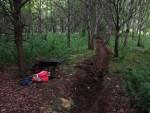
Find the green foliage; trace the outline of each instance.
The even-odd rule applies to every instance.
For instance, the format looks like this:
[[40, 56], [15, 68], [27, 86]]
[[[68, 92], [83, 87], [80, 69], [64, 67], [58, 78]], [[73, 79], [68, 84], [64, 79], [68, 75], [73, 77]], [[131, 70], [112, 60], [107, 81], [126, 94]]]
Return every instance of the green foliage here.
[[1, 40], [0, 38], [0, 58], [1, 62], [0, 60], [0, 65], [3, 65], [9, 63], [9, 62], [14, 63], [16, 62], [15, 58], [16, 60], [16, 52], [15, 47], [13, 42], [9, 42], [8, 40], [2, 38]]
[[[140, 48], [136, 47], [136, 41], [129, 38], [128, 46], [124, 47], [120, 45], [120, 54], [119, 58], [114, 58], [112, 62], [112, 66], [111, 71], [112, 72], [116, 74], [123, 75], [124, 79], [124, 83], [128, 93], [133, 99], [135, 103], [136, 106], [141, 109], [140, 113], [149, 113], [150, 111], [149, 107], [150, 105], [150, 46], [149, 42], [150, 42], [148, 37], [146, 38], [144, 37], [142, 42], [144, 46], [144, 48]], [[25, 42], [24, 43], [25, 59], [28, 64], [32, 63], [36, 58], [53, 59], [60, 59], [68, 61], [66, 62], [72, 64], [73, 64], [93, 55], [93, 51], [91, 51], [87, 50], [87, 39], [85, 35], [84, 37], [79, 33], [75, 33], [71, 35], [71, 48], [67, 48], [67, 38], [65, 34], [54, 33], [49, 33], [48, 35], [40, 34], [26, 34]], [[12, 37], [6, 37], [2, 36], [0, 40], [0, 58], [1, 60], [0, 65], [16, 63], [16, 58], [17, 60], [16, 53], [15, 44], [11, 41]], [[114, 47], [114, 40], [110, 40], [110, 47]], [[121, 43], [122, 45], [123, 40], [121, 40], [120, 39]]]
[[[71, 48], [67, 48], [66, 42], [67, 44], [67, 38], [65, 34], [56, 34], [50, 33], [47, 35], [41, 34], [43, 35], [37, 34], [27, 34], [25, 38], [24, 46], [25, 58], [26, 62], [29, 63], [33, 62], [36, 58], [51, 59], [61, 59], [70, 62], [70, 56], [77, 54], [81, 54], [86, 52], [87, 50], [87, 42], [86, 37], [82, 37], [78, 34], [73, 34], [71, 40]], [[1, 62], [0, 61], [1, 66], [3, 64], [10, 63], [8, 64], [16, 63], [16, 55], [15, 44], [11, 41], [6, 40], [6, 37], [3, 37], [0, 42], [0, 56]]]
[[54, 35], [48, 34], [48, 35], [45, 40], [45, 36], [43, 35], [41, 35], [41, 36], [37, 34], [38, 35], [34, 35], [28, 38], [27, 43], [26, 41], [24, 45], [25, 49], [25, 56], [26, 54], [25, 58], [26, 58], [28, 62], [34, 60], [36, 58], [64, 58], [68, 57], [69, 53], [70, 55], [70, 51], [65, 45], [65, 41], [64, 37], [58, 35]]
[[149, 110], [150, 102], [150, 52], [149, 45], [146, 45], [147, 41], [145, 44], [145, 49], [143, 48], [136, 48], [131, 46], [131, 45], [127, 48], [122, 48], [121, 51], [122, 55], [118, 58], [113, 60], [113, 61], [112, 65], [116, 68], [113, 68], [111, 71], [115, 72], [113, 73], [118, 73], [122, 75], [123, 75], [124, 79], [124, 83], [128, 93], [132, 98], [136, 106], [136, 107], [140, 109], [140, 113], [150, 113], [150, 108]]
[[131, 95], [135, 97], [136, 97], [136, 105], [142, 110], [140, 111], [144, 113], [148, 113], [150, 112], [148, 108], [150, 105], [150, 58], [150, 53], [149, 55], [142, 53], [137, 53], [129, 55], [127, 59], [125, 59], [124, 64], [126, 68], [124, 69], [123, 70], [124, 75], [126, 82], [126, 86], [129, 93]]

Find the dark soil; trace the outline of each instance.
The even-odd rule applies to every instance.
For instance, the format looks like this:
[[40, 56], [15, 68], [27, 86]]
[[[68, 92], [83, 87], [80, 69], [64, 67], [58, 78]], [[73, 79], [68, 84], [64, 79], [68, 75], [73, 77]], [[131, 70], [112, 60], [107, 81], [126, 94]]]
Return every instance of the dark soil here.
[[[116, 76], [109, 75], [105, 75], [104, 78], [102, 77], [97, 78], [93, 76], [86, 76], [87, 73], [84, 71], [79, 69], [74, 76], [79, 75], [83, 76], [80, 80], [76, 79], [72, 76], [62, 76], [58, 79], [53, 79], [48, 82], [49, 83], [33, 84], [28, 87], [24, 87], [20, 86], [19, 81], [19, 79], [15, 80], [10, 78], [8, 74], [4, 72], [0, 74], [0, 113], [55, 113], [135, 113], [134, 109], [131, 108], [129, 99], [126, 95], [124, 88], [122, 85], [122, 80], [120, 77]], [[64, 98], [68, 100], [71, 98], [73, 101], [72, 107], [68, 109], [63, 106], [62, 107], [62, 102], [59, 98]]]
[[120, 77], [109, 75], [104, 75], [106, 76], [102, 79], [104, 80], [98, 80], [100, 81], [93, 79], [87, 80], [87, 79], [81, 82], [78, 82], [75, 86], [74, 92], [73, 93], [73, 97], [75, 104], [74, 108], [73, 108], [71, 113], [135, 113], [135, 111], [130, 105], [130, 100], [128, 96], [126, 95], [125, 90], [122, 84], [122, 80]]
[[59, 68], [59, 72], [57, 69], [57, 78], [49, 80], [49, 83], [41, 83], [37, 84], [35, 83], [28, 87], [22, 87], [19, 83], [19, 79], [12, 79], [12, 71], [1, 72], [0, 75], [0, 113], [135, 113], [134, 109], [130, 105], [130, 100], [127, 96], [124, 88], [122, 84], [122, 79], [116, 75], [112, 75], [108, 73], [108, 67], [110, 56], [110, 51], [107, 49], [102, 41], [97, 41], [98, 46], [96, 51], [96, 55], [76, 65], [76, 69], [65, 66], [61, 72], [62, 68]]

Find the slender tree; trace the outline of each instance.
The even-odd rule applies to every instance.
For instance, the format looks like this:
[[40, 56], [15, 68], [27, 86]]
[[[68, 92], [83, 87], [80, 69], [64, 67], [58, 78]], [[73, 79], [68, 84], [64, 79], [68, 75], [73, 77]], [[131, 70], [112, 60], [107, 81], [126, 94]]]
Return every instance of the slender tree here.
[[18, 73], [19, 75], [23, 75], [24, 71], [24, 67], [25, 67], [24, 63], [24, 59], [23, 44], [23, 36], [22, 36], [24, 25], [22, 21], [21, 14], [21, 8], [25, 6], [24, 5], [30, 0], [4, 0], [6, 1], [1, 0], [0, 2], [0, 6], [4, 9], [3, 10], [7, 16], [9, 16], [10, 19], [11, 17], [11, 22], [13, 26], [14, 30], [13, 28], [14, 32], [15, 42], [17, 50], [18, 67]]
[[[105, 14], [105, 18], [109, 18], [109, 21], [112, 21], [115, 31], [115, 43], [114, 52], [114, 56], [117, 57], [119, 56], [119, 41], [121, 28], [124, 27], [125, 24], [131, 20], [136, 13], [138, 5], [139, 6], [141, 2], [140, 0], [129, 0], [131, 1], [127, 0], [107, 0], [102, 2], [104, 6], [104, 10], [103, 10]], [[108, 14], [105, 12], [109, 12]]]
[[71, 36], [70, 38], [71, 33], [70, 35], [71, 31], [71, 5], [70, 0], [67, 0], [68, 9], [67, 12], [67, 22], [68, 20], [67, 27], [67, 47], [70, 48], [71, 46], [70, 41], [71, 43]]

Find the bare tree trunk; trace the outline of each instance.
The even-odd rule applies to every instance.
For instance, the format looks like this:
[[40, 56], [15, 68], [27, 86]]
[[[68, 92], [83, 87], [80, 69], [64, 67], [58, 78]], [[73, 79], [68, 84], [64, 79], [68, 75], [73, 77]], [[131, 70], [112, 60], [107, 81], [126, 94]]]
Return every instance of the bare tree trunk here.
[[[56, 22], [55, 17], [55, 13], [53, 12], [51, 12], [50, 23], [51, 23], [50, 30], [50, 31], [54, 33], [58, 30], [56, 30], [56, 25], [57, 27], [55, 20]], [[50, 10], [53, 10], [53, 5], [51, 0], [50, 3]]]
[[28, 8], [29, 12], [29, 16], [31, 17], [29, 17], [30, 21], [28, 27], [28, 33], [31, 33], [32, 27], [32, 5], [30, 0], [29, 2], [29, 7], [28, 5], [29, 9]]
[[60, 21], [61, 31], [63, 34], [64, 30], [64, 21], [62, 17], [60, 17]]
[[39, 12], [38, 25], [38, 32], [41, 33], [42, 33], [42, 17], [41, 19], [42, 13], [41, 15], [42, 11], [41, 6], [42, 5], [42, 1], [40, 0], [39, 3], [40, 1], [39, 8]]
[[128, 40], [129, 28], [127, 28], [125, 33], [124, 46], [125, 48], [127, 46]]
[[48, 18], [49, 20], [48, 15], [48, 7], [49, 3], [48, 0], [46, 0], [46, 4], [47, 6], [46, 11], [45, 15], [46, 13], [45, 17], [46, 15], [45, 20], [46, 18], [45, 25], [45, 29], [44, 36], [44, 40], [47, 40], [48, 33], [49, 29], [49, 25]]
[[99, 1], [95, 0], [95, 16], [94, 29], [91, 41], [91, 46], [92, 48], [90, 49], [94, 49], [94, 39], [96, 38], [97, 34], [98, 24], [100, 17], [100, 15], [98, 15], [98, 2]]
[[68, 16], [67, 17], [68, 21], [67, 25], [68, 23], [67, 36], [67, 47], [70, 48], [71, 46], [70, 42], [71, 42], [70, 32], [71, 33], [70, 27], [71, 21], [70, 23], [71, 17], [70, 11], [71, 9], [70, 4], [70, 0], [67, 1], [68, 7]]
[[92, 38], [91, 34], [89, 22], [88, 23], [87, 27], [88, 37], [88, 49], [92, 49], [92, 43], [91, 45], [92, 40], [91, 42], [92, 39], [91, 36]]
[[68, 29], [67, 38], [67, 47], [70, 48], [71, 47], [70, 40], [71, 42], [70, 31], [70, 25], [68, 25]]
[[137, 45], [139, 47], [141, 47], [141, 29], [139, 29], [139, 32]]
[[20, 0], [18, 1], [19, 0], [16, 1], [14, 0], [13, 4], [14, 6], [14, 17], [13, 15], [14, 21], [14, 28], [15, 42], [17, 48], [17, 52], [18, 66], [18, 73], [21, 77], [24, 73], [24, 69], [25, 67], [24, 63], [24, 59], [23, 44], [23, 39], [22, 35], [23, 31], [23, 25], [21, 19], [21, 9], [19, 7], [21, 3], [21, 2]]
[[[9, 0], [7, 1], [3, 1], [4, 3], [4, 5], [1, 1], [0, 4], [1, 5], [3, 6], [3, 10], [7, 12], [4, 13], [9, 13], [12, 15], [7, 15], [7, 16], [12, 19], [10, 19], [14, 29], [13, 28], [14, 32], [14, 37], [17, 51], [18, 71], [18, 75], [22, 76], [24, 73], [25, 65], [24, 58], [23, 43], [23, 30], [24, 26], [22, 22], [21, 13], [21, 8], [30, 0]], [[9, 5], [9, 9], [8, 7]]]
[[115, 42], [114, 53], [114, 57], [118, 57], [119, 55], [119, 33], [120, 29], [117, 25], [116, 29], [116, 33]]
[[15, 27], [15, 38], [16, 42], [15, 40], [17, 49], [17, 55], [18, 63], [19, 73], [18, 73], [21, 77], [24, 73], [24, 67], [25, 69], [24, 61], [24, 57], [23, 46], [22, 33], [22, 29], [20, 30], [19, 31], [20, 27]]
[[87, 28], [88, 36], [88, 49], [92, 49], [91, 42], [91, 34], [90, 29], [88, 24]]
[[135, 31], [136, 31], [134, 23], [135, 23], [135, 19], [133, 22], [133, 23], [132, 27], [133, 25], [132, 32], [132, 40], [134, 40], [135, 36]]
[[114, 53], [114, 57], [118, 57], [119, 55], [118, 51], [119, 53], [119, 35], [117, 33], [115, 40], [115, 44]]
[[135, 35], [135, 31], [133, 27], [132, 36], [132, 40], [134, 40]]
[[119, 22], [119, 10], [117, 5], [117, 7], [116, 11], [117, 9], [116, 14], [116, 35], [115, 42], [114, 53], [114, 57], [118, 57], [119, 55], [119, 35], [120, 37], [119, 33], [120, 29]]
[[91, 29], [89, 28], [91, 28], [90, 15], [90, 8], [89, 10], [90, 6], [89, 8], [90, 3], [89, 5], [89, 0], [88, 0], [85, 2], [86, 12], [86, 17], [87, 15], [86, 22], [87, 26], [88, 38], [88, 49], [92, 49], [93, 48], [92, 43], [92, 38]]

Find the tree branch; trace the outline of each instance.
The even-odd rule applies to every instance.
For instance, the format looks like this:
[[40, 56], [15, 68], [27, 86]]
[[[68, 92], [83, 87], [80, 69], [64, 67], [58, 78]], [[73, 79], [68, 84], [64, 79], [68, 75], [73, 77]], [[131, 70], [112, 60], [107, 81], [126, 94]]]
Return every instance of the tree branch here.
[[30, 0], [24, 0], [21, 4], [19, 8], [21, 9], [27, 2], [32, 1]]

